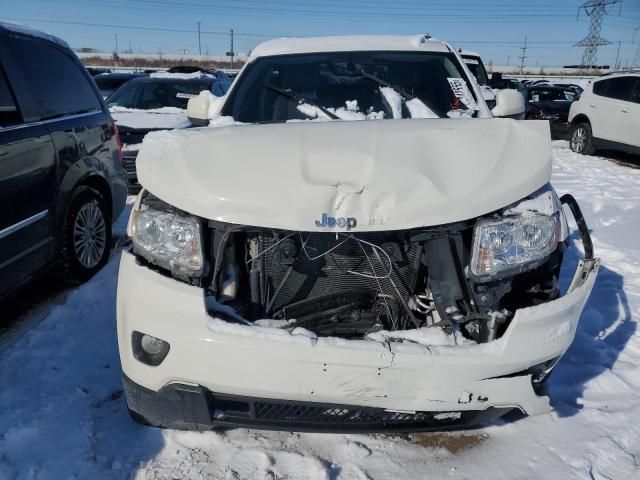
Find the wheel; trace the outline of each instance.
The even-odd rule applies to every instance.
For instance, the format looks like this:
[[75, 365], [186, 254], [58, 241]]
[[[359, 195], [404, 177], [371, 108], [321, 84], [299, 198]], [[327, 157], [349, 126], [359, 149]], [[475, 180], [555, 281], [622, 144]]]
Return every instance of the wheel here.
[[593, 140], [591, 128], [588, 123], [579, 123], [572, 126], [570, 137], [570, 149], [575, 152], [586, 155], [591, 155], [595, 153], [595, 148], [593, 144]]
[[89, 187], [81, 186], [74, 191], [68, 209], [63, 227], [62, 270], [65, 280], [73, 282], [79, 282], [86, 281], [98, 272], [108, 261], [111, 241], [111, 221], [106, 203], [102, 195], [97, 191]]

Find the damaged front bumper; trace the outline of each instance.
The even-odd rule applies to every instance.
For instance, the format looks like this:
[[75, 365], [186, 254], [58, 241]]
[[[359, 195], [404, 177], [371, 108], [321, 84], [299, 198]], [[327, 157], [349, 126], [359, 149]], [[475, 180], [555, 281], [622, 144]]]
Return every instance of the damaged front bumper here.
[[[542, 366], [552, 365], [567, 349], [573, 340], [580, 315], [595, 281], [600, 260], [591, 258], [580, 262], [571, 285], [564, 297], [540, 305], [517, 310], [506, 332], [500, 339], [484, 344], [448, 346], [426, 346], [411, 342], [384, 342], [315, 337], [276, 329], [233, 324], [211, 317], [206, 309], [203, 289], [180, 282], [140, 265], [132, 253], [124, 252], [121, 259], [117, 303], [119, 349], [125, 380], [125, 390], [130, 409], [153, 424], [175, 428], [207, 429], [217, 425], [253, 426], [259, 428], [328, 431], [426, 430], [473, 424], [516, 408], [529, 415], [550, 411], [549, 398], [534, 393], [532, 374]], [[147, 365], [135, 358], [132, 340], [135, 332], [141, 332], [170, 342], [169, 352], [158, 366]]]

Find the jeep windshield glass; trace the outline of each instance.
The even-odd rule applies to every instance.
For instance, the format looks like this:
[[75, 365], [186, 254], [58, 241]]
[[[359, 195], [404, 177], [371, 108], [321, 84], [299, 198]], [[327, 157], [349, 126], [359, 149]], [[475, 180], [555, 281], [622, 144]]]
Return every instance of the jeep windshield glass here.
[[161, 80], [153, 81], [145, 79], [141, 81], [134, 80], [125, 84], [107, 99], [107, 107], [122, 107], [126, 108], [147, 110], [168, 107], [174, 107], [186, 109], [189, 98], [198, 95], [201, 91], [206, 90], [211, 91], [211, 82], [197, 80], [181, 81], [173, 81]]
[[[311, 120], [330, 120], [324, 109], [342, 120], [471, 117], [476, 113], [476, 101], [469, 82], [453, 54], [442, 52], [337, 52], [285, 55], [259, 58], [247, 66], [220, 114], [245, 123], [266, 123]], [[288, 92], [295, 92], [297, 98], [279, 93], [273, 88], [262, 88], [266, 85]]]
[[[340, 119], [336, 115], [325, 108], [316, 104], [308, 99], [295, 92], [288, 90], [281, 89], [272, 85], [264, 84], [263, 87], [272, 90], [281, 95], [285, 96], [285, 97], [298, 102], [298, 105], [309, 105], [313, 107], [317, 108], [329, 118], [334, 119]], [[312, 118], [318, 115], [316, 114], [310, 115]]]

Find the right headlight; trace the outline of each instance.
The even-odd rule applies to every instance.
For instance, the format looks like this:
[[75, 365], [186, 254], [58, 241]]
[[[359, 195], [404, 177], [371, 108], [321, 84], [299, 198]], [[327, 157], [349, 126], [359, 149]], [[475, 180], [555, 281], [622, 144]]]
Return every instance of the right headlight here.
[[472, 274], [476, 276], [493, 276], [500, 273], [509, 272], [517, 273], [535, 267], [543, 261], [557, 248], [560, 235], [560, 223], [559, 219], [560, 211], [550, 215], [535, 213], [527, 213], [495, 219], [480, 219], [475, 227], [471, 264]]
[[201, 223], [199, 219], [174, 208], [150, 195], [143, 197], [138, 208], [133, 210], [131, 222], [131, 234], [134, 252], [144, 258], [150, 263], [168, 270], [176, 277], [198, 277], [202, 275], [204, 268]]

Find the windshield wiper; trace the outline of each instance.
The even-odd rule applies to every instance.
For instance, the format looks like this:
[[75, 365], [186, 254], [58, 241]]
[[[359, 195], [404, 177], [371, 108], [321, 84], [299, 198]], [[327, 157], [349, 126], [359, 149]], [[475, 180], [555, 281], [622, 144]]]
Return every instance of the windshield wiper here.
[[340, 120], [340, 117], [339, 117], [324, 107], [321, 106], [301, 95], [295, 92], [290, 89], [285, 90], [265, 83], [263, 86], [264, 87], [294, 101], [298, 103], [298, 105], [307, 104], [317, 108], [330, 118], [333, 120]]
[[421, 102], [435, 114], [442, 118], [437, 112], [437, 110], [429, 103], [424, 100], [414, 96], [405, 91], [404, 89], [396, 85], [390, 83], [368, 72], [363, 69], [358, 69], [359, 73], [366, 78], [373, 81], [381, 86], [390, 88], [397, 92], [404, 100], [406, 102], [417, 98]]

